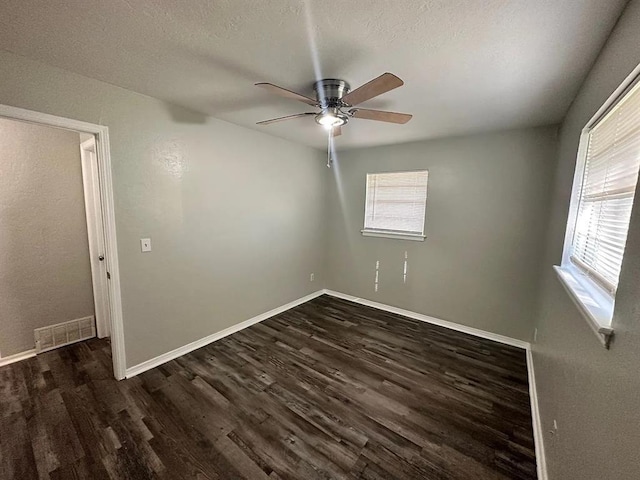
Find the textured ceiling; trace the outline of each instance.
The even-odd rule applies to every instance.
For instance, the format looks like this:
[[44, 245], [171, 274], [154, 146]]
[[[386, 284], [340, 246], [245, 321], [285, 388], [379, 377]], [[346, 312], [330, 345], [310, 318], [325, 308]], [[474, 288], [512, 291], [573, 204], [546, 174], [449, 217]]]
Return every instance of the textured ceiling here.
[[337, 142], [338, 148], [394, 143], [498, 129], [560, 122], [627, 0], [431, 0], [305, 0], [108, 0], [4, 0], [0, 5], [0, 48], [199, 111], [232, 122], [315, 147], [325, 147], [326, 135], [310, 118], [257, 127], [255, 121], [311, 110], [307, 105], [271, 95], [252, 84], [265, 80], [312, 96], [311, 86], [316, 76], [344, 78], [353, 88], [389, 70], [404, 80], [406, 85], [361, 106], [412, 113], [415, 118], [405, 126], [352, 119]]

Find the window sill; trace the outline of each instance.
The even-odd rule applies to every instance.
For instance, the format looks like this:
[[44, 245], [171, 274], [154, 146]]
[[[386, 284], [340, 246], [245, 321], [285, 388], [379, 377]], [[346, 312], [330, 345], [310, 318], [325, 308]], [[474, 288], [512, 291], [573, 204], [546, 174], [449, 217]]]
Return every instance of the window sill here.
[[384, 238], [397, 239], [417, 241], [424, 241], [426, 236], [419, 234], [405, 233], [389, 231], [368, 230], [361, 230], [362, 236], [379, 237]]
[[587, 276], [571, 266], [553, 266], [559, 280], [582, 315], [587, 321], [590, 326], [605, 348], [609, 348], [609, 343], [614, 332], [611, 323], [613, 314], [614, 300], [601, 289], [592, 282]]

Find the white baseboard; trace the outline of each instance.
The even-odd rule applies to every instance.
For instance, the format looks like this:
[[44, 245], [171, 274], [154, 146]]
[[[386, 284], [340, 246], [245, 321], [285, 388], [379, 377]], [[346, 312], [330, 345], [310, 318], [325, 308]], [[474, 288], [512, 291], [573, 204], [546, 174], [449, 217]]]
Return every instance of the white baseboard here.
[[527, 348], [527, 358], [528, 378], [533, 430], [535, 446], [535, 451], [537, 463], [537, 474], [538, 480], [546, 480], [548, 479], [543, 438], [543, 432], [539, 409], [533, 359], [531, 348]]
[[395, 307], [369, 300], [325, 289], [324, 293], [332, 296], [375, 308], [381, 310], [411, 318], [417, 320], [440, 326], [457, 331], [504, 344], [524, 349], [530, 349], [530, 344], [528, 342], [474, 328], [422, 314]]
[[126, 378], [130, 378], [188, 353], [253, 325], [311, 300], [323, 294], [325, 290], [320, 290], [313, 293], [259, 315], [220, 331], [173, 350], [126, 369]]
[[27, 351], [12, 355], [5, 357], [4, 358], [0, 357], [0, 367], [7, 365], [33, 357], [36, 355], [36, 349], [28, 350]]

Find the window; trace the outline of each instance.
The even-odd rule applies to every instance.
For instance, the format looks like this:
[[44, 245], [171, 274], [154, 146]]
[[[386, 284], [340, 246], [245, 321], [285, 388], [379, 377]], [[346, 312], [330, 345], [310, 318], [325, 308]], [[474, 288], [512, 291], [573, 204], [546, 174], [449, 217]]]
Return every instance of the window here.
[[570, 219], [567, 230], [562, 267], [557, 271], [565, 286], [603, 341], [607, 345], [612, 332], [611, 324], [615, 296], [623, 258], [640, 164], [640, 82], [621, 96], [594, 124], [585, 129], [582, 136], [571, 204]]
[[427, 187], [428, 171], [417, 171], [367, 174], [365, 212], [363, 235], [368, 236], [378, 236], [423, 241], [427, 193]]

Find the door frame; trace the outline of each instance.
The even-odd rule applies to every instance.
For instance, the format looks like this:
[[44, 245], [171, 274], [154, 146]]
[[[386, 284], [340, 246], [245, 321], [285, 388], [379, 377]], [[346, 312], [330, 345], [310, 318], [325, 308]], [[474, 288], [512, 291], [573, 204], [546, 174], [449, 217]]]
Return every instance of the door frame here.
[[75, 131], [79, 133], [86, 133], [94, 135], [96, 144], [96, 153], [98, 169], [99, 193], [102, 206], [105, 247], [105, 258], [106, 268], [110, 275], [110, 279], [107, 283], [110, 318], [110, 325], [113, 370], [115, 378], [120, 380], [125, 378], [126, 364], [121, 294], [114, 205], [114, 198], [108, 126], [99, 125], [0, 104], [0, 117]]
[[81, 159], [88, 242], [92, 280], [96, 328], [97, 338], [104, 338], [110, 336], [108, 281], [105, 260], [105, 241], [102, 202], [100, 196], [100, 189], [99, 166], [97, 162], [96, 139], [94, 135], [90, 139], [80, 142], [80, 153]]

